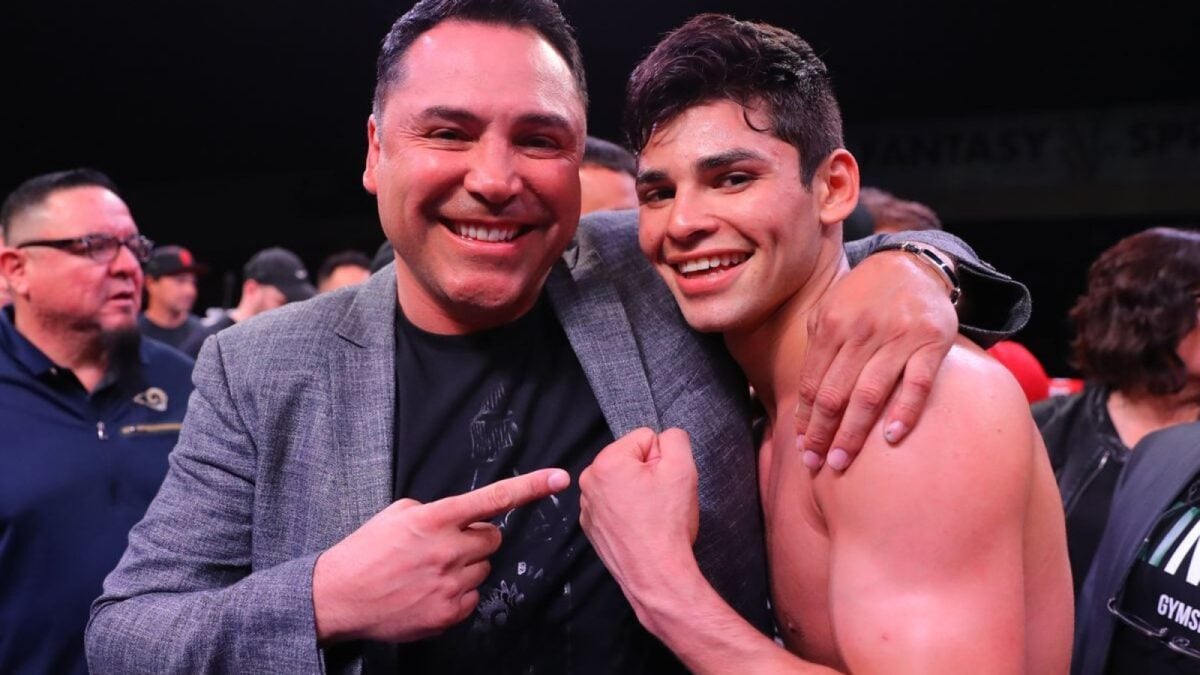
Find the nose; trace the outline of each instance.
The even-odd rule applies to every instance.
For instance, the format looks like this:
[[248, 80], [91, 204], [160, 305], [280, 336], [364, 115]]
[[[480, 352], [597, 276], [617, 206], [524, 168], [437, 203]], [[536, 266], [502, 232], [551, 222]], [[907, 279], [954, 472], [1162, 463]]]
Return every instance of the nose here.
[[116, 276], [133, 276], [140, 275], [141, 271], [141, 264], [136, 255], [132, 252], [128, 246], [120, 245], [116, 255], [109, 266], [110, 273]]
[[718, 224], [716, 219], [707, 207], [702, 196], [678, 188], [671, 202], [666, 233], [668, 237], [679, 242], [686, 242], [702, 238], [716, 231]]
[[516, 168], [513, 150], [509, 142], [497, 140], [482, 140], [477, 145], [469, 159], [470, 163], [464, 182], [465, 189], [480, 200], [492, 205], [503, 205], [521, 191], [522, 180]]

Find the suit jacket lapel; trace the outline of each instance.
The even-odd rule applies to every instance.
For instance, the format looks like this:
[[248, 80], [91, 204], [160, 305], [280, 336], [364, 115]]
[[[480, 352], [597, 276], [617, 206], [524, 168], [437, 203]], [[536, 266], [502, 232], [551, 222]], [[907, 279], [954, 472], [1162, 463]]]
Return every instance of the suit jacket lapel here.
[[[1123, 543], [1116, 557], [1117, 565], [1113, 568], [1119, 576], [1130, 569], [1145, 539], [1162, 514], [1177, 498], [1186, 486], [1195, 479], [1195, 450], [1173, 449], [1164, 452], [1154, 449], [1162, 455], [1152, 467], [1152, 471], [1138, 471], [1136, 480], [1120, 490], [1121, 494], [1139, 494], [1138, 500], [1124, 500], [1124, 506], [1132, 510], [1117, 520], [1122, 528], [1116, 540]], [[1131, 473], [1128, 465], [1125, 469], [1126, 475]], [[1151, 448], [1146, 448], [1143, 453], [1150, 452]]]
[[1125, 581], [1145, 540], [1163, 513], [1196, 476], [1200, 446], [1194, 443], [1189, 447], [1173, 447], [1173, 436], [1161, 436], [1172, 432], [1158, 432], [1136, 446], [1130, 464], [1126, 465], [1112, 502], [1114, 507], [1096, 552], [1092, 569], [1085, 580], [1077, 606], [1080, 612], [1077, 621], [1074, 673], [1096, 673], [1105, 671], [1116, 621], [1106, 609], [1107, 601]]
[[361, 287], [354, 301], [334, 329], [340, 339], [334, 341], [328, 361], [335, 441], [344, 483], [349, 531], [357, 527], [391, 502], [394, 457], [396, 280], [390, 265], [386, 271], [375, 275]]
[[587, 377], [611, 431], [618, 437], [640, 426], [651, 426], [658, 430], [659, 422], [641, 356], [627, 315], [616, 288], [606, 279], [602, 261], [596, 252], [581, 254], [573, 248], [565, 257], [565, 262], [555, 265], [546, 281], [546, 288], [553, 306]]

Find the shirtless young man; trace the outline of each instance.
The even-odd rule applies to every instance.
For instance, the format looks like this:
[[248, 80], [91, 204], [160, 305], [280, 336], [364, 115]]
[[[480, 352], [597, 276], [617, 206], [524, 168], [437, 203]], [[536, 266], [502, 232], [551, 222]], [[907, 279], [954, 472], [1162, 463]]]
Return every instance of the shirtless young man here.
[[584, 529], [647, 627], [696, 672], [1066, 673], [1072, 637], [1072, 595], [1061, 506], [1048, 461], [1021, 390], [1005, 369], [961, 337], [935, 377], [927, 413], [905, 441], [890, 447], [875, 428], [856, 463], [845, 471], [809, 469], [793, 445], [790, 415], [796, 404], [795, 364], [804, 359], [810, 309], [846, 270], [840, 224], [854, 209], [860, 181], [856, 161], [843, 147], [840, 116], [824, 66], [806, 42], [781, 29], [710, 14], [693, 19], [667, 37], [631, 76], [626, 120], [630, 137], [640, 152], [641, 247], [666, 280], [691, 326], [721, 334], [764, 404], [769, 421], [760, 452], [760, 481], [774, 609], [785, 650], [741, 620], [701, 576], [691, 550], [697, 526], [697, 479], [686, 433], [640, 429], [607, 447], [582, 477]]

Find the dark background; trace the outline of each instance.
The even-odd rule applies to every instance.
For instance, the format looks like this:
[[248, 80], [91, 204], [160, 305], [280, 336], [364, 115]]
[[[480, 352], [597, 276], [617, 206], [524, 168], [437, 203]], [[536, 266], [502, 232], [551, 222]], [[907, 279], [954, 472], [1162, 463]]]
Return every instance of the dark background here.
[[[228, 278], [257, 249], [280, 243], [300, 253], [313, 271], [327, 253], [350, 247], [371, 254], [382, 241], [372, 201], [359, 184], [376, 49], [388, 26], [412, 2], [299, 0], [5, 2], [0, 9], [0, 191], [7, 192], [32, 174], [79, 165], [99, 167], [117, 179], [144, 233], [161, 243], [182, 243], [215, 269], [203, 282], [199, 309], [226, 301]], [[661, 34], [699, 11], [725, 11], [786, 26], [811, 41], [831, 69], [853, 143], [855, 125], [951, 117], [1069, 111], [1076, 115], [1147, 104], [1197, 105], [1196, 11], [1151, 3], [1095, 2], [1075, 6], [1029, 2], [912, 2], [906, 3], [561, 1], [575, 25], [588, 68], [592, 98], [590, 132], [615, 139], [625, 76]], [[1117, 217], [1024, 216], [947, 219], [946, 228], [967, 239], [985, 258], [1029, 284], [1035, 297], [1035, 318], [1021, 336], [1054, 374], [1070, 374], [1064, 358], [1069, 332], [1062, 316], [1082, 287], [1087, 263], [1119, 238], [1152, 224], [1199, 224], [1200, 212], [1183, 207]], [[901, 196], [925, 201], [919, 190]]]

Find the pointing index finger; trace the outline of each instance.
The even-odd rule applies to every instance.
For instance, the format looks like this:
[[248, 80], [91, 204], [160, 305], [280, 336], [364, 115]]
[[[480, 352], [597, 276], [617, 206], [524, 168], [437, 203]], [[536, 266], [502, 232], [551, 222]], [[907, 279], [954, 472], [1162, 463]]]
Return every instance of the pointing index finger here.
[[475, 522], [485, 521], [519, 507], [563, 490], [570, 484], [569, 474], [561, 469], [543, 469], [526, 474], [502, 480], [463, 494], [442, 499], [426, 505], [435, 509], [441, 521], [465, 528]]

